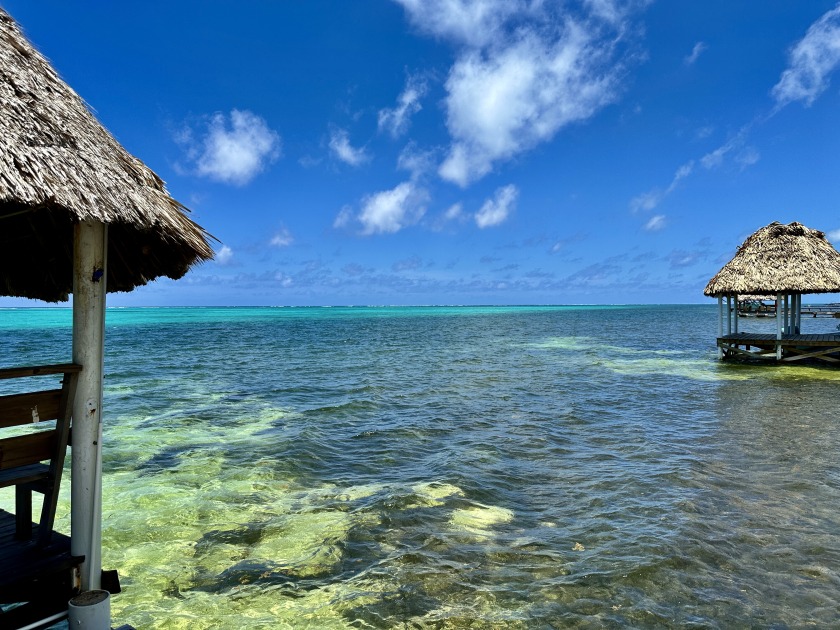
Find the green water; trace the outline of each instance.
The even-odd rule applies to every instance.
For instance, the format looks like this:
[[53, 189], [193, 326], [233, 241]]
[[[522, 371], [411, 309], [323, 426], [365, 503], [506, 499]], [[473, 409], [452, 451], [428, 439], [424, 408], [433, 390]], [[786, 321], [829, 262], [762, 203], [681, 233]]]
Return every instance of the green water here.
[[[526, 307], [113, 309], [107, 318], [103, 510], [103, 565], [119, 570], [124, 591], [112, 599], [113, 620], [140, 628], [631, 628], [684, 627], [704, 628], [833, 626], [840, 620], [840, 467], [837, 463], [840, 370], [720, 364], [714, 352], [716, 306], [653, 307]], [[8, 365], [65, 361], [71, 352], [68, 310], [0, 310], [0, 347]], [[68, 483], [64, 484], [57, 528], [69, 532]], [[836, 321], [814, 320], [805, 332], [836, 327]]]

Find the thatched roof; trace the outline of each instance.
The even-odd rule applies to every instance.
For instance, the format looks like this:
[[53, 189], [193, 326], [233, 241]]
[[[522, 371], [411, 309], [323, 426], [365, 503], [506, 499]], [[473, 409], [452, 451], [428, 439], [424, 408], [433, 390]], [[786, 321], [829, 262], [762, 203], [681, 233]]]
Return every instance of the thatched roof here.
[[792, 293], [830, 293], [840, 291], [840, 255], [829, 242], [822, 231], [810, 229], [796, 222], [786, 225], [774, 222], [754, 232], [738, 249], [735, 257], [722, 268], [709, 282], [704, 291], [707, 296]]
[[0, 295], [28, 297], [52, 301], [65, 300], [72, 289], [72, 261], [73, 223], [85, 220], [99, 220], [109, 225], [108, 291], [128, 291], [160, 276], [179, 278], [195, 263], [214, 257], [205, 231], [186, 216], [187, 209], [169, 196], [161, 179], [137, 159], [128, 153], [93, 116], [81, 98], [61, 80], [47, 60], [26, 40], [11, 17], [0, 8]]

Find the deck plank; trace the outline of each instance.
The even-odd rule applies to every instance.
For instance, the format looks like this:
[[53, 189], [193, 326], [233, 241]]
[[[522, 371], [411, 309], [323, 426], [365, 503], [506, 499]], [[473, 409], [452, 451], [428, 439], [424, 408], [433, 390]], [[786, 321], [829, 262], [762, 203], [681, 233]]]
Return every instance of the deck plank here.
[[[50, 544], [42, 547], [37, 544], [37, 524], [33, 525], [34, 534], [30, 540], [20, 541], [15, 538], [15, 515], [0, 509], [0, 593], [0, 603], [5, 604], [21, 602], [37, 602], [37, 606], [33, 606], [33, 614], [39, 614], [45, 608], [57, 606], [61, 609], [72, 595], [71, 567], [80, 565], [82, 558], [71, 555], [69, 537], [54, 532]], [[0, 613], [0, 627], [7, 627], [8, 618], [5, 613]]]

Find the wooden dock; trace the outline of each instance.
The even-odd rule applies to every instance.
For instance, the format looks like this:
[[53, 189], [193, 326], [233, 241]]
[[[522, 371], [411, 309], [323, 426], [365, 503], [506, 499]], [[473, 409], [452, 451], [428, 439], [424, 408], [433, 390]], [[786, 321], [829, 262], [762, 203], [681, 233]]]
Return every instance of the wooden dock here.
[[805, 360], [817, 360], [840, 365], [840, 334], [784, 334], [780, 340], [773, 334], [741, 332], [717, 337], [717, 345], [722, 353], [722, 359], [761, 359], [773, 361], [790, 362]]
[[0, 590], [0, 628], [20, 628], [37, 621], [55, 617], [55, 622], [66, 615], [68, 600], [79, 590], [74, 583], [74, 569], [84, 559], [71, 556], [69, 537], [53, 532], [49, 545], [38, 544], [38, 524], [33, 524], [33, 537], [23, 542], [16, 537], [16, 516], [0, 509]]
[[804, 316], [815, 318], [821, 317], [834, 318], [840, 318], [840, 304], [832, 303], [833, 304], [810, 305], [802, 305], [801, 315]]

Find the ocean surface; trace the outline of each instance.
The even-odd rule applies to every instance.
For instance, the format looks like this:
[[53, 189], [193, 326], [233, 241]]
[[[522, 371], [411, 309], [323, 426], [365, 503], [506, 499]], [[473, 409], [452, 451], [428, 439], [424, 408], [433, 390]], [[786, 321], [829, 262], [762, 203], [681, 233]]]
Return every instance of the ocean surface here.
[[[146, 628], [767, 628], [838, 627], [840, 618], [840, 368], [722, 364], [716, 358], [717, 306], [110, 309], [107, 313], [103, 525], [103, 565], [119, 571], [124, 592], [111, 598], [114, 623]], [[0, 354], [3, 366], [63, 362], [71, 358], [70, 311], [63, 309], [2, 309], [0, 313]], [[69, 483], [64, 483], [57, 528], [69, 532]], [[837, 320], [805, 320], [803, 332], [836, 332]], [[775, 320], [742, 320], [742, 329], [775, 331]], [[14, 503], [8, 488], [2, 505]]]

